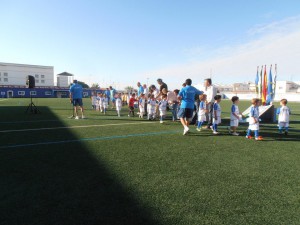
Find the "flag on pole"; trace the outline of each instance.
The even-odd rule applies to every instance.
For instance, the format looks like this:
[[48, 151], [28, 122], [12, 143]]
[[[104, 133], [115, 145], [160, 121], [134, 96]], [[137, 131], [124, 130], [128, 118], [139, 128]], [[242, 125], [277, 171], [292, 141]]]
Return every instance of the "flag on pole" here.
[[275, 64], [275, 73], [273, 85], [273, 92], [272, 101], [273, 101], [275, 97], [276, 89], [277, 75], [277, 64]]
[[261, 67], [260, 76], [260, 83], [259, 92], [259, 96], [262, 100], [262, 83], [263, 81], [262, 76], [263, 70], [263, 66]]
[[268, 80], [267, 93], [267, 97], [266, 104], [269, 105], [270, 105], [271, 101], [272, 103], [273, 97], [273, 86], [272, 71], [272, 66], [271, 64], [270, 68]]
[[258, 87], [259, 83], [259, 65], [257, 68], [257, 72], [255, 81], [256, 89], [256, 93], [258, 96], [259, 92], [259, 85]]
[[262, 84], [262, 104], [265, 105], [266, 105], [267, 91], [267, 75], [266, 70], [266, 66], [265, 64], [264, 73]]

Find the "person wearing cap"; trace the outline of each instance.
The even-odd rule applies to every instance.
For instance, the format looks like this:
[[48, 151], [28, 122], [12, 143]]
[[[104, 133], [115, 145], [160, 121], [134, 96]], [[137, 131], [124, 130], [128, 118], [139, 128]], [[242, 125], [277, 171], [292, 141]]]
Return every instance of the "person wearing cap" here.
[[81, 113], [81, 118], [84, 119], [84, 112], [82, 99], [83, 95], [83, 90], [82, 85], [78, 84], [78, 82], [79, 81], [75, 80], [73, 81], [73, 85], [71, 86], [69, 91], [70, 95], [70, 100], [74, 107], [74, 111], [75, 119], [79, 119], [78, 114], [78, 106], [80, 107]]

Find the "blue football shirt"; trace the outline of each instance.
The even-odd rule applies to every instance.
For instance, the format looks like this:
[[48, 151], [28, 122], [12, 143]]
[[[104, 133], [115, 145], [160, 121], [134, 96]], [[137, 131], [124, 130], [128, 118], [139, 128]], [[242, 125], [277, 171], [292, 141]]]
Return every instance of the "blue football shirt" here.
[[70, 93], [72, 93], [72, 98], [75, 99], [82, 99], [82, 95], [83, 89], [81, 85], [76, 83], [74, 84], [70, 87]]
[[185, 108], [194, 109], [195, 97], [197, 95], [199, 95], [203, 93], [203, 92], [199, 90], [192, 86], [187, 86], [182, 88], [178, 95], [179, 96], [182, 98], [181, 101], [181, 108]]

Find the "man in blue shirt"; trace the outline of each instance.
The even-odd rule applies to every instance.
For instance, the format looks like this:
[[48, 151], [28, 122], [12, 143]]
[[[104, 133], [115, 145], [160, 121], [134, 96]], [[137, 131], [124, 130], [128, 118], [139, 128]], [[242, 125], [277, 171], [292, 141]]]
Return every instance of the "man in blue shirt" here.
[[137, 97], [139, 98], [141, 94], [145, 93], [144, 92], [144, 89], [140, 82], [137, 83], [138, 89], [138, 93]]
[[108, 100], [108, 104], [109, 106], [110, 98], [110, 91], [108, 87], [104, 92], [104, 93], [106, 96]]
[[178, 95], [178, 99], [181, 100], [181, 105], [180, 109], [178, 113], [178, 116], [184, 128], [183, 136], [187, 134], [189, 130], [189, 126], [190, 122], [192, 119], [194, 110], [195, 98], [197, 96], [201, 95], [203, 92], [199, 90], [192, 86], [191, 87], [192, 81], [191, 79], [187, 79], [185, 83], [187, 85], [186, 86], [182, 88]]
[[112, 105], [112, 110], [115, 106], [115, 99], [116, 101], [115, 96], [117, 92], [114, 88], [113, 89], [111, 85], [109, 88], [110, 90], [110, 94]]
[[73, 82], [73, 86], [72, 84], [69, 91], [70, 95], [70, 100], [72, 103], [74, 107], [75, 119], [79, 119], [77, 111], [78, 111], [77, 105], [78, 106], [79, 106], [81, 110], [82, 119], [84, 119], [85, 118], [83, 112], [84, 111], [83, 106], [82, 98], [83, 94], [83, 89], [81, 85], [80, 84], [79, 85], [77, 80], [74, 80]]

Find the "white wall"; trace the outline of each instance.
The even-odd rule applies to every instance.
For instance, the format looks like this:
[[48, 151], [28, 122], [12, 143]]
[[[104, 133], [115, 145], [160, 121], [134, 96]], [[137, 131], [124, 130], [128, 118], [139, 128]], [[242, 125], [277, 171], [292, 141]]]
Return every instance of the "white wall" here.
[[[35, 77], [35, 85], [38, 86], [54, 86], [54, 67], [50, 66], [25, 65], [25, 64], [3, 63], [0, 62], [0, 74], [1, 72], [0, 79], [0, 85], [26, 85], [26, 78], [29, 74]], [[3, 75], [7, 74], [7, 76]]]
[[[284, 98], [288, 100], [289, 101], [296, 102], [300, 102], [300, 93], [277, 93], [276, 92], [274, 101], [279, 101]], [[250, 99], [258, 97], [255, 93], [251, 94], [252, 93], [247, 94], [223, 93], [221, 94], [223, 94], [227, 97], [226, 98], [230, 99], [234, 96], [238, 96], [241, 100], [252, 100]]]
[[61, 76], [57, 75], [57, 86], [60, 87], [69, 87], [70, 85], [73, 81], [73, 77], [71, 76]]

